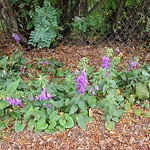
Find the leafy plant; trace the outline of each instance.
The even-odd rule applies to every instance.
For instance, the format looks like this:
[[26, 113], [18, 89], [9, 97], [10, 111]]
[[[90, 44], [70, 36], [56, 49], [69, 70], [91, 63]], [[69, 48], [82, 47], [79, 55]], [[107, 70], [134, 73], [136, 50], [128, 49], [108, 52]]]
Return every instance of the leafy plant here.
[[57, 39], [60, 39], [59, 30], [63, 30], [62, 29], [58, 24], [58, 16], [59, 14], [57, 10], [51, 6], [51, 5], [48, 1], [44, 1], [44, 3], [43, 7], [37, 7], [33, 16], [34, 31], [31, 31], [30, 37], [29, 44], [33, 44], [31, 45], [36, 46], [39, 48], [50, 47], [50, 45], [56, 45], [57, 41]]

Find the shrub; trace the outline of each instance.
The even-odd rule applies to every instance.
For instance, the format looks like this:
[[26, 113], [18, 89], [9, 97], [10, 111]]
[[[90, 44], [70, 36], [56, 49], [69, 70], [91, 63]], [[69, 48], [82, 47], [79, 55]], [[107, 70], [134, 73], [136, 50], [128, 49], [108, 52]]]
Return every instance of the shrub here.
[[39, 48], [50, 47], [50, 45], [56, 45], [58, 39], [62, 38], [61, 37], [59, 33], [59, 32], [62, 28], [58, 26], [58, 18], [59, 14], [57, 10], [51, 6], [49, 2], [45, 1], [43, 7], [37, 7], [34, 14], [32, 20], [33, 18], [34, 29], [35, 27], [34, 31], [31, 31], [29, 42], [29, 44], [33, 44], [31, 45], [36, 46]]

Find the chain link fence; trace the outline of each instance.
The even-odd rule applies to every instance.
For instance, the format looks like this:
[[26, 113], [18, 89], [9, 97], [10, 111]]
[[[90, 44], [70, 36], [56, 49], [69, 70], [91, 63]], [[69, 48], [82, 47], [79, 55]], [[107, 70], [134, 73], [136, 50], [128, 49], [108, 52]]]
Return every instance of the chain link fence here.
[[[104, 34], [101, 34], [99, 28], [94, 28], [94, 30], [89, 29], [88, 27], [87, 32], [71, 32], [68, 36], [63, 42], [64, 44], [75, 45], [99, 45], [99, 44], [107, 46], [113, 46], [111, 45], [120, 46], [118, 45], [127, 46], [142, 46], [148, 49], [150, 49], [150, 6], [143, 6], [141, 5], [138, 9], [134, 9], [134, 7], [133, 7], [128, 10], [126, 10], [126, 14], [119, 20], [118, 21], [115, 28], [113, 28], [113, 22], [114, 24], [116, 18], [108, 18], [108, 20], [105, 20], [106, 25], [109, 24], [109, 28], [106, 29]], [[84, 18], [80, 18], [83, 19], [84, 21]]]

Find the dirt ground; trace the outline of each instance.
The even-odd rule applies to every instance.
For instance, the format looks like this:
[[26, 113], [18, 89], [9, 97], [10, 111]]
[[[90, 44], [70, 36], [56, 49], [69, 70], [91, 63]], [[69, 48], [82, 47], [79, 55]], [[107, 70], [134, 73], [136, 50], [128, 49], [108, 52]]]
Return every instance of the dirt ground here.
[[[49, 135], [44, 133], [36, 134], [31, 132], [27, 129], [20, 133], [16, 134], [11, 126], [5, 130], [0, 134], [0, 150], [150, 150], [150, 120], [142, 115], [138, 117], [133, 113], [134, 109], [141, 109], [143, 114], [146, 110], [142, 109], [137, 106], [133, 106], [132, 110], [123, 115], [119, 121], [116, 125], [114, 130], [109, 132], [104, 127], [104, 121], [101, 120], [101, 112], [93, 109], [92, 112], [94, 119], [94, 121], [88, 124], [86, 131], [81, 130], [77, 125], [71, 129], [69, 129], [62, 133], [58, 132]], [[99, 66], [101, 58], [103, 54], [105, 47], [101, 45], [95, 46], [80, 46], [72, 45], [64, 46], [60, 43], [59, 46], [55, 48], [39, 50], [35, 49], [26, 52], [23, 47], [24, 53], [24, 57], [28, 58], [29, 62], [34, 62], [35, 58], [54, 58], [59, 61], [63, 61], [66, 67], [75, 70], [81, 58], [85, 57], [89, 58], [89, 64]], [[150, 63], [149, 54], [146, 48], [139, 48], [119, 45], [121, 61], [122, 65], [129, 59], [138, 56], [141, 64], [145, 62]], [[15, 51], [16, 47], [13, 41], [8, 38], [5, 34], [0, 41], [0, 57], [5, 54], [10, 55], [12, 51]], [[117, 48], [114, 45], [113, 48]]]

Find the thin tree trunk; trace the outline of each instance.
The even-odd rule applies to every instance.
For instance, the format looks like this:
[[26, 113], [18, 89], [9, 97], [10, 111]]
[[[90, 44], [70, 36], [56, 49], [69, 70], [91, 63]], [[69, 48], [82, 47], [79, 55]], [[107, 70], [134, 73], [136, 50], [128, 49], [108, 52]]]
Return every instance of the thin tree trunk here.
[[126, 0], [121, 0], [119, 5], [118, 8], [115, 19], [112, 26], [113, 27], [113, 31], [116, 26], [117, 26], [118, 22], [119, 19], [125, 6]]

